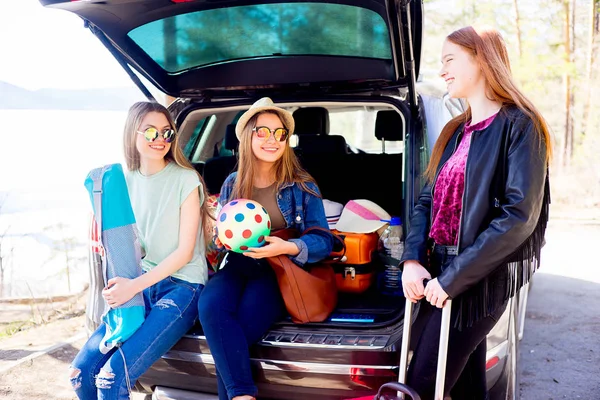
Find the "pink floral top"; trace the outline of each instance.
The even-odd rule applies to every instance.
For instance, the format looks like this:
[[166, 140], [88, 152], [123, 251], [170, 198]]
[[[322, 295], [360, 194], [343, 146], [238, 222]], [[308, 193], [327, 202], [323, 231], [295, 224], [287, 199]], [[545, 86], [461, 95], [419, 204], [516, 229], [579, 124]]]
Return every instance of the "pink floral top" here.
[[457, 245], [461, 211], [462, 207], [462, 198], [464, 190], [466, 163], [470, 145], [472, 132], [482, 130], [488, 127], [497, 115], [497, 113], [488, 118], [470, 126], [470, 122], [465, 125], [463, 137], [454, 154], [449, 158], [440, 171], [435, 184], [433, 198], [433, 206], [432, 223], [429, 236], [436, 244], [445, 245]]

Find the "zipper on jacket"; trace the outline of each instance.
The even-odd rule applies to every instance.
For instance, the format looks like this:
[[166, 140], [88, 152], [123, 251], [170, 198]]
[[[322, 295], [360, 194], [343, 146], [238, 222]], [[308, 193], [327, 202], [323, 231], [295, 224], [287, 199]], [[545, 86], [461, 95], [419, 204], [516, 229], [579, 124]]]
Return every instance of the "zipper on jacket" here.
[[[481, 132], [478, 130], [472, 132], [469, 141], [469, 148], [467, 153], [467, 157], [465, 165], [464, 182], [464, 186], [461, 203], [461, 211], [459, 217], [459, 227], [457, 239], [457, 255], [460, 254], [460, 245], [462, 225], [463, 225], [462, 220], [463, 212], [465, 208], [465, 196], [467, 188], [467, 181], [468, 163], [473, 139], [476, 133]], [[481, 130], [482, 131], [488, 128], [486, 127]]]
[[461, 237], [460, 236], [462, 228], [462, 222], [463, 212], [465, 208], [465, 196], [467, 188], [466, 182], [467, 182], [468, 163], [471, 150], [472, 141], [474, 136], [477, 131], [473, 131], [469, 139], [469, 146], [467, 154], [467, 158], [465, 164], [465, 168], [463, 186], [463, 192], [461, 202], [461, 209], [459, 217], [459, 224], [457, 240], [457, 255], [460, 254], [460, 241]]
[[430, 209], [430, 221], [433, 222], [433, 194], [436, 183], [439, 175], [441, 171], [446, 164], [452, 156], [455, 153], [459, 143], [461, 137], [464, 132], [464, 128], [456, 139], [454, 148], [451, 154], [448, 158], [437, 171], [435, 176], [430, 190], [431, 200], [432, 203]]

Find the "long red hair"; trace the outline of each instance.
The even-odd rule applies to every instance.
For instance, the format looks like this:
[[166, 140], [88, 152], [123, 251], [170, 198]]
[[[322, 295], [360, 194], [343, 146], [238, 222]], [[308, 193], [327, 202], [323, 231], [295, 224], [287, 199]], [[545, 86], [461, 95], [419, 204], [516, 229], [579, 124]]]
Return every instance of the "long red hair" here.
[[[546, 147], [546, 161], [550, 161], [552, 154], [552, 143], [548, 126], [544, 118], [533, 104], [519, 89], [513, 79], [508, 54], [505, 43], [500, 33], [494, 29], [476, 30], [471, 25], [452, 32], [447, 36], [447, 40], [462, 47], [473, 56], [480, 65], [487, 84], [487, 97], [504, 105], [514, 105], [533, 120], [537, 132], [541, 136]], [[469, 105], [466, 111], [449, 121], [444, 127], [433, 148], [429, 164], [425, 172], [425, 176], [429, 182], [433, 182], [443, 152], [454, 133], [461, 123], [465, 123], [471, 119], [471, 109]]]

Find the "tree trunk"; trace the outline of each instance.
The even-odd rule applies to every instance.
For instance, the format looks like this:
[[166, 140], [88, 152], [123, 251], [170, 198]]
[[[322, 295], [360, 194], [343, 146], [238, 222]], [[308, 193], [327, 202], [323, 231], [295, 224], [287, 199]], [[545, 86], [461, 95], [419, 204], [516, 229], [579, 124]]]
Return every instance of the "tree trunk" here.
[[563, 77], [563, 82], [565, 94], [565, 130], [562, 153], [562, 166], [567, 167], [571, 164], [571, 160], [573, 151], [573, 102], [571, 76], [572, 48], [572, 26], [571, 19], [572, 15], [571, 10], [571, 0], [564, 0], [564, 45], [565, 71]]
[[71, 294], [71, 286], [70, 267], [70, 260], [68, 251], [65, 251], [66, 272], [68, 291], [68, 293]]
[[[569, 62], [571, 71], [575, 68], [576, 42], [576, 35], [575, 30], [576, 20], [577, 0], [570, 0], [570, 20], [569, 18], [570, 26], [570, 41], [571, 45], [569, 55], [570, 53]], [[575, 121], [576, 119], [574, 115], [575, 111], [575, 93], [576, 77], [570, 74], [570, 96], [569, 100], [570, 104], [571, 116], [570, 125], [571, 123], [571, 134], [570, 159], [572, 159], [574, 150], [573, 145], [575, 138], [576, 126]]]
[[167, 18], [163, 20], [164, 50], [164, 69], [168, 71], [172, 72], [176, 71], [180, 69], [177, 63], [177, 27], [175, 18]]
[[518, 0], [513, 0], [513, 2], [516, 18], [516, 24], [517, 46], [517, 50], [519, 59], [521, 59], [522, 55], [522, 43], [521, 24], [520, 15], [518, 5]]
[[[10, 225], [0, 236], [0, 299], [4, 297], [5, 277], [5, 272], [8, 258], [3, 255], [2, 245], [7, 243], [4, 240], [10, 228]], [[0, 212], [4, 204], [5, 199], [0, 205]]]
[[590, 0], [590, 13], [589, 18], [590, 22], [589, 29], [588, 43], [586, 75], [585, 83], [586, 87], [586, 94], [584, 102], [584, 106], [582, 120], [582, 135], [586, 134], [588, 128], [591, 124], [591, 114], [589, 111], [592, 107], [592, 90], [594, 77], [593, 74], [593, 68], [597, 56], [595, 43], [599, 33], [600, 5], [600, 0]]

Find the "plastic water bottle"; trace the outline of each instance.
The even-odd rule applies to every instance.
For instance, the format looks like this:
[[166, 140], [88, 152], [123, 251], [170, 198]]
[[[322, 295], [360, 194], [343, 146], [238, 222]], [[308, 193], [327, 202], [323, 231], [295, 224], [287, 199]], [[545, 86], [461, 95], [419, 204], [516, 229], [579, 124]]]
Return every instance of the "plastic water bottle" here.
[[383, 291], [385, 294], [394, 295], [402, 293], [401, 280], [401, 272], [398, 265], [404, 249], [403, 235], [401, 217], [392, 217], [392, 219], [384, 222], [389, 222], [389, 224], [380, 237], [379, 242], [379, 252], [384, 263], [385, 269], [383, 280]]

